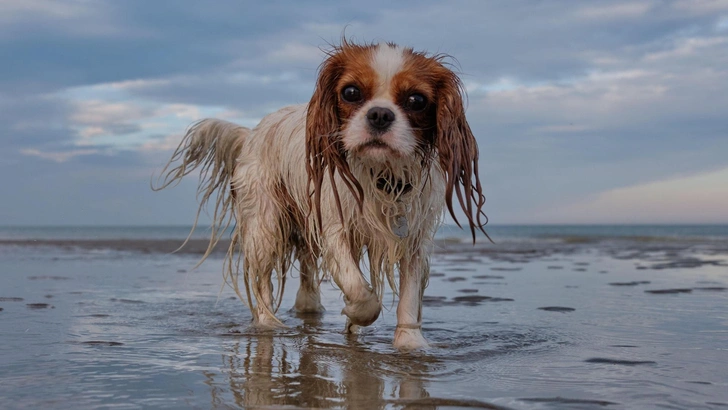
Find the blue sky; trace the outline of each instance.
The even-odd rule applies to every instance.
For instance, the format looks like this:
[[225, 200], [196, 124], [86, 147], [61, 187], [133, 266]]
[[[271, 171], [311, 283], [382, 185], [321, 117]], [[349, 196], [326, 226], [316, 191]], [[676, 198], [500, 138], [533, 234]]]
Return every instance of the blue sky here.
[[421, 50], [448, 53], [457, 59], [468, 94], [468, 118], [480, 144], [481, 174], [488, 201], [485, 209], [492, 223], [728, 223], [728, 0], [606, 1], [369, 1], [364, 3], [207, 1], [5, 0], [0, 5], [0, 181], [4, 197], [0, 203], [0, 225], [55, 224], [189, 224], [195, 213], [195, 181], [189, 180], [174, 189], [154, 194], [149, 188], [150, 175], [164, 164], [188, 124], [212, 115], [252, 127], [264, 115], [288, 104], [307, 103], [325, 46], [345, 35], [359, 41], [392, 41]]

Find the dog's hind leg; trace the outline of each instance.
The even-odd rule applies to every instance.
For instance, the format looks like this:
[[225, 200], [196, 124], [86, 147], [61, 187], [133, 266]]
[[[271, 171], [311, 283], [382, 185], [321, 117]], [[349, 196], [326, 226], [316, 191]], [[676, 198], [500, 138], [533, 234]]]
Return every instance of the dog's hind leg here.
[[299, 262], [300, 268], [300, 287], [297, 293], [294, 306], [294, 310], [299, 313], [319, 313], [325, 311], [321, 303], [320, 296], [318, 278], [318, 268], [314, 254], [310, 251], [306, 245], [299, 244], [296, 251], [296, 258]]
[[[279, 214], [274, 202], [264, 195], [258, 195], [259, 200], [256, 206], [245, 209], [244, 215], [239, 216], [242, 247], [243, 259], [243, 272], [248, 298], [255, 298], [255, 305], [251, 304], [254, 325], [262, 327], [279, 327], [284, 325], [275, 315], [285, 286], [285, 277], [290, 255], [287, 241], [280, 227]], [[274, 270], [277, 274], [278, 283], [277, 287], [278, 298], [274, 297], [274, 289], [272, 278]]]
[[429, 273], [429, 263], [425, 254], [419, 252], [404, 258], [400, 263], [400, 273], [399, 302], [397, 308], [397, 324], [393, 344], [397, 348], [401, 350], [410, 350], [429, 347], [421, 332], [422, 320], [422, 300]]

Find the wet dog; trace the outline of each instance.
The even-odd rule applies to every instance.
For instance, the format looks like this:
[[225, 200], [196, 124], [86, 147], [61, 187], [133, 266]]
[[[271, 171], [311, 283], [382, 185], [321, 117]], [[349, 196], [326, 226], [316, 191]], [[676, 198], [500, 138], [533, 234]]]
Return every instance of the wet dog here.
[[[232, 218], [235, 224], [228, 256], [226, 279], [252, 310], [254, 325], [266, 327], [281, 326], [276, 314], [280, 304], [286, 276], [297, 260], [301, 283], [293, 308], [300, 312], [322, 312], [318, 286], [324, 274], [331, 277], [344, 294], [347, 331], [372, 324], [380, 314], [384, 287], [387, 283], [399, 296], [394, 346], [406, 350], [428, 346], [421, 332], [423, 292], [428, 283], [430, 254], [434, 235], [446, 208], [457, 223], [453, 201], [461, 207], [473, 236], [487, 222], [482, 210], [485, 201], [478, 175], [478, 148], [465, 116], [460, 78], [443, 63], [444, 56], [433, 56], [389, 43], [360, 45], [345, 42], [331, 50], [320, 68], [314, 94], [307, 105], [287, 107], [268, 115], [252, 130], [222, 120], [204, 119], [191, 127], [165, 169], [160, 189], [174, 183], [201, 165], [204, 173], [200, 183], [201, 207], [212, 198], [216, 200], [211, 248]], [[368, 264], [369, 280], [365, 278], [360, 264]]]

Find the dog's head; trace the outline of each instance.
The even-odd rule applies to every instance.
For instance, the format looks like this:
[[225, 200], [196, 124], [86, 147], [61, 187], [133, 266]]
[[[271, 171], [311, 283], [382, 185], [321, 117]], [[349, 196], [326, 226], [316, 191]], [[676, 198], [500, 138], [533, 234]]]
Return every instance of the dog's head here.
[[[306, 129], [307, 168], [309, 179], [313, 186], [313, 208], [317, 211], [320, 224], [320, 202], [321, 186], [326, 173], [333, 182], [336, 171], [360, 203], [364, 200], [361, 186], [349, 167], [349, 161], [356, 159], [376, 163], [417, 161], [429, 168], [435, 160], [445, 176], [446, 190], [446, 206], [457, 223], [452, 203], [454, 194], [467, 216], [472, 233], [484, 226], [482, 207], [485, 201], [478, 175], [478, 147], [465, 117], [460, 81], [457, 75], [443, 64], [443, 56], [431, 56], [392, 44], [355, 45], [344, 40], [341, 46], [334, 48], [321, 66], [315, 91], [308, 107]], [[336, 193], [340, 213], [340, 202]]]

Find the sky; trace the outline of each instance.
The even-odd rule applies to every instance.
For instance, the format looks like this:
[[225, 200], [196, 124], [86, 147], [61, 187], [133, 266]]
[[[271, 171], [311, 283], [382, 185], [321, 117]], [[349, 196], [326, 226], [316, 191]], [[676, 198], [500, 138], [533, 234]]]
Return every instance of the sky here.
[[343, 34], [357, 42], [391, 41], [419, 50], [452, 55], [468, 93], [467, 116], [480, 146], [480, 173], [487, 199], [485, 210], [492, 224], [613, 223], [728, 223], [728, 0], [600, 1], [450, 1], [284, 2], [278, 1], [0, 0], [0, 225], [152, 225], [191, 224], [196, 210], [195, 179], [190, 177], [176, 188], [152, 193], [149, 178], [165, 164], [189, 124], [201, 118], [218, 117], [252, 127], [263, 116], [286, 105], [306, 103], [311, 96], [318, 67], [329, 44], [336, 44]]

